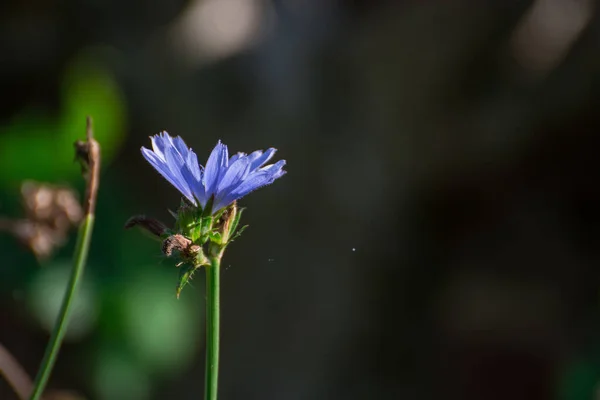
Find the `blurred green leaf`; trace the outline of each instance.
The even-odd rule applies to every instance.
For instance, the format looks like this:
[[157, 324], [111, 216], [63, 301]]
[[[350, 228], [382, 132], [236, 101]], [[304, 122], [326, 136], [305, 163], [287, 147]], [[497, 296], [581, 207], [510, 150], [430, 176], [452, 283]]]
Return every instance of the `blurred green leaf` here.
[[111, 349], [103, 349], [103, 351], [99, 352], [93, 376], [93, 385], [98, 399], [109, 400], [119, 399], [140, 400], [149, 398], [151, 388], [151, 384], [149, 378], [139, 366], [122, 352]]
[[81, 139], [85, 133], [85, 117], [90, 114], [94, 119], [94, 134], [102, 146], [104, 164], [109, 163], [123, 140], [126, 124], [126, 114], [124, 97], [111, 73], [105, 68], [97, 55], [99, 50], [91, 49], [77, 57], [67, 66], [62, 84], [62, 108], [58, 117], [51, 116], [48, 111], [32, 107], [27, 108], [13, 118], [8, 125], [0, 128], [0, 179], [10, 182], [19, 182], [26, 178], [53, 182], [70, 179], [79, 175], [79, 170], [73, 164], [73, 144], [76, 139]]
[[131, 347], [141, 362], [147, 367], [149, 372], [176, 374], [180, 370], [192, 361], [201, 338], [201, 318], [203, 311], [200, 301], [195, 304], [175, 299], [174, 289], [176, 280], [176, 269], [161, 270], [154, 266], [148, 266], [145, 273], [126, 287], [123, 296], [124, 318], [126, 334]]
[[[63, 298], [70, 274], [71, 265], [69, 261], [51, 263], [37, 271], [28, 289], [27, 295], [29, 307], [36, 318], [47, 331], [51, 331], [54, 326]], [[74, 339], [85, 335], [94, 328], [97, 315], [97, 300], [89, 279], [86, 279], [79, 289], [72, 308], [66, 338]]]
[[126, 122], [125, 100], [115, 79], [106, 69], [99, 66], [92, 51], [89, 55], [85, 54], [75, 59], [67, 69], [63, 86], [64, 109], [60, 120], [62, 147], [68, 150], [68, 154], [72, 154], [72, 146], [75, 140], [81, 139], [84, 131], [86, 115], [91, 115], [94, 120], [94, 136], [102, 147], [103, 162], [110, 161], [123, 141]]

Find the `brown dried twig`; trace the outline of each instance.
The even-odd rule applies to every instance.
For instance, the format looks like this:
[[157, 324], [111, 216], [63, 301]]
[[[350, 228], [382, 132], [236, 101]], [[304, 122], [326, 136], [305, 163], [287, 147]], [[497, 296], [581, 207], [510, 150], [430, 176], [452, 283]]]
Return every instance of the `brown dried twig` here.
[[99, 183], [100, 159], [100, 147], [97, 141], [93, 137], [92, 120], [89, 115], [86, 119], [86, 131], [87, 141], [75, 141], [76, 158], [81, 162], [84, 175], [88, 181], [84, 203], [84, 215], [94, 214], [96, 200]]

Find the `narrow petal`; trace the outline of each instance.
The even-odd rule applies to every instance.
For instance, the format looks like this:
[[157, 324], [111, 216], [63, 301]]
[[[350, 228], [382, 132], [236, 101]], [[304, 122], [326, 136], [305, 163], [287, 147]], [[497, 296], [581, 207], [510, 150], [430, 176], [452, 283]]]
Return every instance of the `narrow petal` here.
[[188, 168], [196, 181], [201, 181], [202, 175], [202, 171], [203, 167], [198, 163], [197, 155], [190, 149], [187, 155], [187, 158], [185, 162]]
[[[200, 171], [193, 171], [192, 169], [199, 169], [199, 165], [193, 162], [189, 163], [187, 162], [191, 152], [187, 147], [184, 149], [185, 157], [182, 154], [180, 150], [176, 148], [176, 141], [173, 141], [170, 146], [167, 147], [165, 151], [166, 160], [174, 176], [182, 182], [182, 183], [189, 191], [190, 197], [185, 193], [186, 197], [191, 198], [192, 190], [198, 180], [196, 177], [195, 173]], [[183, 145], [185, 148], [185, 143], [180, 140], [179, 146]]]
[[162, 176], [178, 190], [183, 194], [184, 194], [186, 190], [181, 181], [174, 175], [169, 166], [166, 160], [161, 159], [156, 153], [143, 147], [142, 146], [141, 150], [144, 157]]
[[283, 162], [280, 168], [278, 164], [281, 162], [277, 163], [261, 169], [260, 171], [266, 172], [264, 171], [266, 171], [272, 174], [272, 179], [274, 180], [284, 175], [285, 175], [286, 171], [281, 168], [284, 164], [285, 166], [285, 162], [286, 161], [282, 160]]
[[232, 202], [241, 198], [253, 191], [272, 182], [270, 178], [270, 174], [266, 172], [259, 171], [254, 173], [244, 182], [236, 188], [221, 199], [215, 206], [213, 210], [218, 210], [232, 203]]
[[251, 169], [253, 170], [261, 167], [262, 166], [272, 158], [277, 150], [274, 148], [269, 148], [269, 149], [252, 161]]
[[165, 156], [166, 160], [171, 172], [175, 179], [179, 182], [180, 192], [193, 203], [195, 203], [195, 201], [191, 190], [189, 178], [191, 177], [191, 174], [184, 165], [180, 155], [179, 155], [174, 147], [167, 147], [165, 150]]
[[248, 173], [249, 161], [246, 157], [238, 159], [235, 163], [231, 164], [224, 174], [217, 187], [216, 193], [218, 194], [229, 189], [233, 186], [237, 186], [243, 179]]
[[262, 150], [258, 150], [253, 152], [247, 156], [251, 163], [252, 162], [253, 162], [263, 155], [263, 151]]
[[246, 176], [242, 183], [232, 188], [232, 190], [222, 196], [212, 209], [214, 210], [218, 210], [243, 197], [253, 191], [259, 188], [272, 183], [275, 180], [282, 176], [287, 172], [282, 169], [286, 163], [285, 160], [281, 160], [277, 163], [252, 172]]
[[[195, 183], [191, 186], [191, 190], [193, 194], [199, 202], [201, 207], [205, 206], [208, 200], [204, 186], [200, 180], [199, 182]], [[194, 203], [196, 203], [195, 200]]]
[[247, 156], [247, 154], [242, 152], [238, 152], [238, 153], [232, 156], [229, 161], [229, 165], [231, 165], [237, 160], [241, 157], [243, 157]]
[[166, 134], [168, 137], [168, 133], [165, 132], [161, 132], [161, 133], [154, 136], [150, 137], [152, 145], [152, 148], [154, 152], [160, 158], [164, 160], [165, 158], [164, 154], [165, 144], [163, 135]]
[[190, 149], [189, 150], [185, 164], [191, 175], [189, 178], [189, 183], [192, 193], [199, 201], [203, 208], [207, 201], [205, 188], [203, 182], [203, 177], [204, 173], [203, 168], [198, 162], [196, 154]]
[[182, 138], [178, 136], [174, 138], [173, 137], [172, 141], [175, 147], [184, 160], [188, 159], [188, 154], [190, 150], [185, 143]]
[[248, 175], [250, 171], [250, 163], [247, 157], [244, 157], [237, 160], [237, 161], [230, 165], [220, 182], [215, 193], [215, 202], [213, 206], [213, 210], [217, 210], [229, 204], [221, 204], [223, 199], [233, 190], [243, 182], [243, 181]]
[[214, 193], [223, 174], [223, 171], [228, 167], [228, 151], [227, 146], [223, 144], [219, 141], [211, 153], [207, 162], [205, 172], [204, 181], [207, 196], [209, 197]]
[[287, 172], [282, 169], [285, 164], [285, 160], [281, 160], [269, 168], [256, 171], [251, 174], [237, 187], [233, 190], [228, 197], [233, 201], [238, 199], [261, 187], [272, 183], [276, 179], [284, 175]]
[[171, 175], [168, 167], [165, 160], [157, 155], [155, 152], [144, 147], [141, 147], [141, 151], [144, 158], [158, 171], [166, 174], [170, 177], [166, 179], [171, 179], [172, 175]]
[[213, 204], [212, 212], [213, 214], [216, 212], [229, 205], [236, 199], [230, 194], [227, 195], [217, 201]]
[[281, 160], [277, 162], [277, 163], [266, 166], [259, 169], [261, 171], [269, 171], [272, 169], [281, 169], [284, 165], [285, 167], [286, 162], [285, 160]]

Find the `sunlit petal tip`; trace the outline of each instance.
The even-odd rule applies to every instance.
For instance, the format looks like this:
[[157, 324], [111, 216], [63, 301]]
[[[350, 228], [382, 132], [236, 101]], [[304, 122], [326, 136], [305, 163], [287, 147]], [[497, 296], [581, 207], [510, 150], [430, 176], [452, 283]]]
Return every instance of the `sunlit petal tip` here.
[[257, 157], [252, 161], [252, 169], [256, 169], [261, 167], [265, 164], [273, 157], [277, 150], [274, 148], [268, 148], [263, 154], [263, 152]]
[[234, 162], [240, 158], [248, 156], [247, 155], [247, 154], [243, 152], [239, 152], [235, 154], [229, 159], [229, 165], [233, 164]]
[[155, 159], [158, 162], [163, 161], [164, 163], [164, 159], [161, 157], [156, 152], [142, 146], [140, 149], [142, 154], [146, 160], [152, 163]]
[[273, 174], [271, 178], [273, 181], [281, 177], [287, 173], [288, 172], [282, 169]]

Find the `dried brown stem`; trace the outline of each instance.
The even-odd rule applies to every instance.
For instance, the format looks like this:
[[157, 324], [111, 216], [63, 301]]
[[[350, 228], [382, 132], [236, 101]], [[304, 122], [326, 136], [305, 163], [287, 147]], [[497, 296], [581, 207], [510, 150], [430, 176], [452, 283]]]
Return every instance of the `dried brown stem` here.
[[79, 141], [75, 143], [76, 152], [77, 156], [82, 163], [86, 178], [88, 181], [85, 198], [83, 203], [85, 215], [93, 214], [95, 209], [97, 194], [99, 183], [100, 159], [100, 147], [98, 143], [93, 137], [92, 119], [89, 115], [86, 119], [86, 130], [87, 142]]
[[143, 215], [139, 215], [130, 218], [126, 223], [124, 227], [128, 229], [132, 228], [136, 226], [140, 226], [155, 236], [159, 237], [167, 232], [167, 228], [164, 224], [157, 220], [153, 218], [147, 217]]

